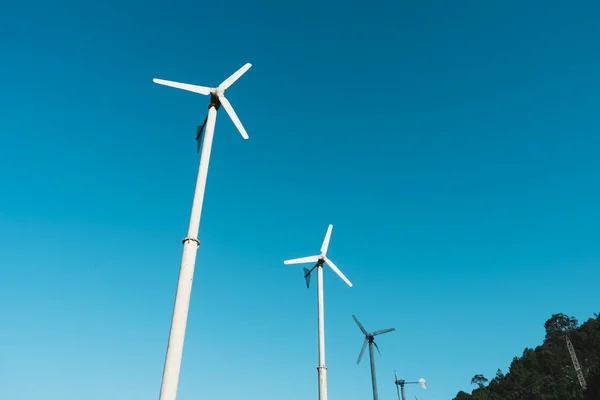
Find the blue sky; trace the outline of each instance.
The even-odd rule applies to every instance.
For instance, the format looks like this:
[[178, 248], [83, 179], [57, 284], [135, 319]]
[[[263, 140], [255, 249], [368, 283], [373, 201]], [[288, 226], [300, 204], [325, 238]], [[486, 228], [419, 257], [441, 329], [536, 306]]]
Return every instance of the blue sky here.
[[305, 289], [300, 266], [283, 266], [282, 260], [317, 252], [328, 224], [334, 224], [329, 255], [355, 285], [350, 289], [329, 270], [325, 271], [325, 319], [330, 399], [365, 399], [371, 395], [368, 363], [355, 364], [363, 340], [350, 315], [356, 314], [368, 329], [397, 328], [379, 339], [382, 356], [376, 358], [380, 397], [394, 399], [393, 370], [409, 381], [425, 376], [430, 390], [408, 387], [409, 399], [442, 400], [470, 387], [470, 378], [478, 372], [492, 378], [497, 368], [507, 369], [512, 357], [544, 340], [543, 321], [561, 311], [585, 320], [598, 310], [600, 169], [598, 9], [596, 2], [520, 2], [514, 1], [340, 2], [178, 2], [23, 2], [4, 6], [0, 16], [1, 72], [0, 221], [0, 344], [0, 397], [21, 400], [158, 399], [182, 245], [187, 228], [198, 161], [194, 130], [206, 115], [207, 97], [152, 84], [153, 77], [214, 86], [248, 61], [254, 65], [227, 93], [251, 138], [244, 142], [225, 113], [219, 112], [200, 231], [199, 249], [178, 398], [308, 399], [317, 397], [316, 291]]

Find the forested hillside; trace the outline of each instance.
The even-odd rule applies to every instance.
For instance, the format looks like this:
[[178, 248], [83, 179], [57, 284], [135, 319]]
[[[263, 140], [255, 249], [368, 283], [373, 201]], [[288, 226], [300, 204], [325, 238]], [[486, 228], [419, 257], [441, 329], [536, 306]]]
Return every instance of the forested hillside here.
[[[470, 394], [460, 391], [453, 400], [600, 400], [600, 315], [595, 312], [594, 317], [579, 325], [577, 319], [563, 314], [555, 314], [545, 323], [546, 335], [544, 343], [534, 349], [526, 348], [521, 357], [514, 357], [506, 375], [499, 369], [491, 380], [480, 374], [473, 376], [470, 382], [477, 387]], [[565, 335], [569, 337], [575, 350], [587, 384], [587, 390], [582, 390], [567, 347]]]

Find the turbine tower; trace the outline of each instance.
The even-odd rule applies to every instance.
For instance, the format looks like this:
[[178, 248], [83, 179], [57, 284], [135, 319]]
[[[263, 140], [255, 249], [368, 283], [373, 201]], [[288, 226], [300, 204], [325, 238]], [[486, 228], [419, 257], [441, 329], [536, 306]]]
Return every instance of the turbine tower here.
[[[206, 87], [158, 79], [152, 79], [155, 83], [180, 89], [204, 95], [210, 95], [210, 102], [208, 108], [208, 114], [204, 124], [205, 130], [195, 190], [187, 236], [183, 241], [183, 251], [174, 307], [171, 324], [159, 400], [176, 400], [187, 320], [197, 251], [200, 244], [198, 237], [200, 221], [216, 119], [217, 111], [222, 105], [244, 139], [248, 139], [248, 135], [228, 100], [224, 96], [224, 92], [251, 67], [251, 63], [247, 63], [215, 88]], [[198, 139], [201, 133], [199, 128]]]
[[327, 386], [325, 358], [324, 320], [323, 275], [323, 267], [324, 262], [345, 282], [352, 288], [352, 284], [330, 259], [326, 256], [331, 236], [333, 225], [329, 224], [324, 240], [321, 247], [321, 255], [311, 256], [284, 261], [285, 265], [294, 264], [309, 263], [316, 262], [312, 269], [304, 268], [304, 277], [306, 280], [307, 289], [310, 285], [310, 275], [315, 268], [317, 268], [317, 291], [318, 313], [318, 330], [319, 352], [319, 364], [317, 368], [318, 372], [319, 396], [319, 400], [327, 400]]
[[377, 386], [376, 381], [375, 364], [373, 348], [374, 345], [377, 349], [380, 354], [379, 348], [375, 342], [374, 337], [378, 335], [394, 331], [396, 328], [390, 328], [373, 332], [374, 333], [368, 333], [355, 315], [352, 315], [353, 318], [357, 324], [361, 331], [365, 335], [365, 339], [360, 353], [357, 362], [358, 365], [368, 344], [369, 345], [371, 373], [373, 393], [373, 399], [376, 400], [378, 399]]
[[[400, 379], [398, 379], [398, 375], [396, 371], [395, 372], [395, 383], [397, 390], [398, 400], [406, 400], [405, 392], [404, 388], [405, 384], [419, 384], [422, 388], [426, 390], [427, 389], [426, 382], [424, 378], [420, 378], [418, 381], [414, 382], [408, 382], [404, 380]], [[418, 399], [417, 395], [416, 397], [415, 395], [416, 399]], [[400, 393], [400, 388], [401, 390], [401, 396]]]

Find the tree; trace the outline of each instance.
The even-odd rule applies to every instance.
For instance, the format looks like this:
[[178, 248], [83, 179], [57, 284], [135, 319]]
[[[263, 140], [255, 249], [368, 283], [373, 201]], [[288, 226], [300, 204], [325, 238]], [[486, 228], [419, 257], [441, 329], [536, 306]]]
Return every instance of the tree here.
[[561, 313], [553, 314], [551, 318], [547, 320], [544, 326], [546, 330], [546, 341], [551, 340], [557, 337], [562, 337], [566, 333], [570, 332], [576, 329], [578, 325], [578, 320], [574, 317], [570, 317]]
[[496, 376], [494, 379], [498, 382], [500, 382], [505, 376], [502, 371], [501, 369], [497, 369]]
[[465, 392], [463, 391], [459, 391], [454, 400], [469, 400], [471, 396]]
[[471, 384], [475, 384], [478, 385], [479, 388], [483, 388], [488, 381], [487, 377], [486, 379], [482, 374], [476, 374], [471, 380]]
[[600, 373], [596, 373], [595, 376], [591, 376], [588, 380], [588, 385], [585, 399], [588, 400], [595, 400], [600, 399]]

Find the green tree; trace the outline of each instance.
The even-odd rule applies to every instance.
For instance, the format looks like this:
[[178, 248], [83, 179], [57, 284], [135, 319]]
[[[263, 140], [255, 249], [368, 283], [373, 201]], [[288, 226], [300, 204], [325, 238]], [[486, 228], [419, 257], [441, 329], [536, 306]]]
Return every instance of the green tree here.
[[600, 372], [599, 372], [594, 375], [590, 377], [592, 379], [588, 379], [587, 386], [587, 390], [585, 395], [585, 399], [588, 400], [596, 400], [600, 399]]
[[470, 400], [471, 397], [472, 396], [463, 391], [460, 391], [456, 396], [454, 399], [455, 400]]
[[548, 341], [555, 338], [562, 337], [567, 333], [574, 331], [578, 325], [578, 320], [574, 317], [570, 317], [561, 313], [553, 314], [552, 316], [544, 325], [546, 332], [546, 336], [545, 340]]
[[478, 385], [479, 388], [483, 388], [488, 381], [487, 377], [486, 379], [482, 374], [476, 374], [471, 380], [471, 384], [475, 384]]

